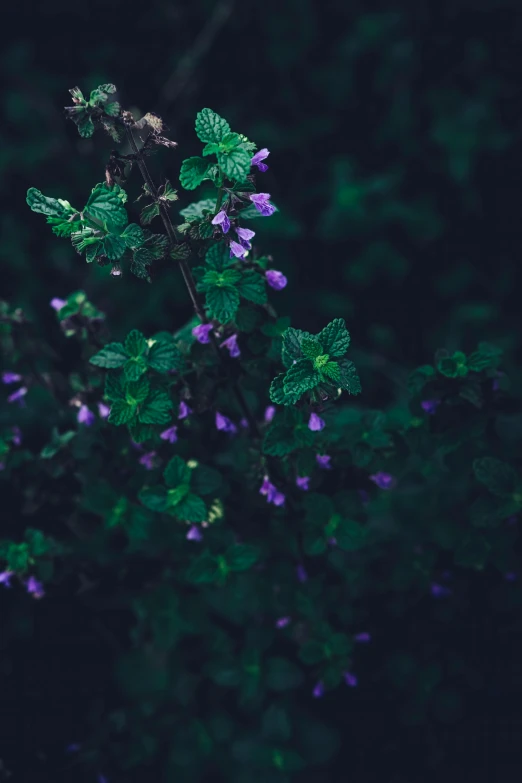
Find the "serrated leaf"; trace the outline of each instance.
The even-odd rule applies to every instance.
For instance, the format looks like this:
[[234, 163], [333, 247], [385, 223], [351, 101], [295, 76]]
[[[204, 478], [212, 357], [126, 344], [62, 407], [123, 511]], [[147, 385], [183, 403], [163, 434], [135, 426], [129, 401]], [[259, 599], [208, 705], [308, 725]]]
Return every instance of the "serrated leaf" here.
[[287, 373], [281, 373], [273, 380], [270, 386], [269, 395], [271, 401], [277, 404], [291, 405], [298, 401], [298, 396], [286, 393], [284, 387], [284, 380]]
[[511, 497], [515, 491], [519, 481], [519, 477], [513, 468], [508, 464], [495, 458], [489, 457], [475, 459], [473, 463], [473, 468], [476, 479], [481, 483], [493, 494], [503, 498]]
[[251, 545], [245, 544], [235, 544], [226, 551], [225, 556], [227, 564], [231, 571], [244, 571], [249, 569], [259, 560], [259, 552], [257, 548]]
[[240, 147], [236, 147], [227, 152], [222, 152], [218, 154], [218, 162], [226, 177], [231, 180], [240, 181], [245, 180], [250, 171], [251, 166], [250, 161], [251, 157], [248, 152]]
[[142, 228], [137, 224], [129, 224], [124, 231], [121, 236], [127, 247], [131, 249], [138, 248], [145, 242], [145, 236]]
[[124, 254], [127, 248], [125, 241], [117, 234], [109, 233], [103, 240], [103, 252], [109, 260], [114, 261], [119, 260]]
[[159, 216], [160, 212], [158, 203], [154, 202], [154, 203], [147, 205], [141, 210], [140, 217], [140, 221], [142, 225], [149, 225], [156, 216]]
[[169, 513], [175, 513], [174, 510], [183, 499], [188, 495], [190, 491], [190, 487], [186, 484], [181, 484], [176, 487], [169, 489], [167, 493], [168, 497], [168, 501]]
[[138, 498], [143, 505], [153, 511], [160, 512], [164, 512], [168, 505], [168, 498], [167, 493], [164, 487], [160, 485], [153, 487], [143, 487], [138, 494]]
[[222, 487], [222, 481], [221, 474], [213, 468], [199, 464], [192, 472], [192, 476], [191, 483], [194, 490], [197, 494], [204, 495], [214, 494]]
[[209, 108], [204, 108], [197, 114], [195, 126], [196, 133], [199, 139], [203, 142], [221, 142], [224, 136], [230, 132], [230, 127], [228, 122]]
[[120, 374], [110, 374], [106, 376], [105, 387], [105, 396], [111, 401], [118, 399], [125, 399], [125, 391], [123, 383], [123, 376]]
[[169, 487], [174, 488], [181, 484], [190, 484], [192, 472], [183, 459], [176, 454], [169, 462], [166, 467], [163, 474], [166, 483]]
[[150, 385], [148, 380], [145, 376], [138, 379], [127, 383], [125, 391], [127, 401], [132, 404], [142, 404], [146, 399], [150, 390]]
[[100, 183], [94, 187], [83, 211], [105, 224], [109, 230], [121, 230], [128, 224], [128, 219], [127, 212], [124, 205], [127, 199], [125, 191], [119, 186], [114, 184], [111, 188], [105, 183]]
[[295, 360], [301, 359], [303, 356], [301, 349], [301, 340], [313, 338], [312, 334], [290, 327], [283, 332], [282, 339], [283, 339], [282, 350], [282, 361], [285, 367], [290, 368]]
[[179, 370], [183, 365], [183, 356], [176, 346], [173, 338], [158, 340], [151, 346], [147, 360], [150, 367], [160, 373], [167, 373], [173, 370]]
[[472, 353], [468, 358], [467, 363], [468, 369], [474, 372], [478, 372], [490, 368], [496, 368], [502, 359], [503, 352], [500, 348], [485, 342], [481, 342], [478, 347], [478, 350]]
[[350, 344], [350, 337], [344, 319], [338, 318], [329, 323], [319, 334], [317, 338], [323, 347], [325, 353], [332, 357], [342, 357], [346, 352]]
[[146, 424], [165, 424], [169, 422], [171, 418], [172, 403], [166, 392], [157, 390], [150, 393], [140, 409], [139, 414], [139, 421]]
[[161, 197], [169, 202], [175, 201], [179, 199], [177, 192], [172, 186], [169, 180], [166, 180]]
[[171, 249], [170, 253], [170, 257], [175, 260], [187, 259], [191, 256], [191, 251], [190, 247], [187, 243], [183, 243], [175, 246]]
[[316, 338], [304, 338], [301, 342], [300, 348], [303, 356], [308, 359], [314, 359], [318, 356], [323, 355], [323, 350], [321, 345]]
[[143, 356], [138, 358], [132, 358], [127, 361], [123, 369], [126, 380], [132, 382], [136, 381], [147, 371], [147, 366]]
[[96, 366], [108, 369], [113, 369], [121, 367], [128, 360], [128, 355], [124, 346], [120, 343], [113, 342], [107, 345], [96, 354], [89, 359], [90, 363]]
[[208, 267], [218, 272], [222, 272], [226, 267], [233, 263], [233, 262], [229, 254], [228, 247], [222, 244], [213, 244], [207, 251], [205, 257], [205, 261]]
[[321, 368], [321, 372], [330, 379], [334, 381], [338, 384], [340, 384], [341, 378], [341, 371], [337, 362], [329, 362]]
[[117, 399], [112, 402], [110, 413], [108, 419], [109, 422], [117, 426], [130, 423], [136, 414], [136, 406], [129, 404], [125, 399]]
[[321, 381], [318, 372], [314, 369], [310, 359], [301, 359], [289, 368], [285, 376], [284, 383], [284, 388], [285, 394], [295, 395], [299, 397], [307, 391], [314, 388]]
[[64, 218], [68, 217], [75, 212], [75, 211], [67, 201], [44, 196], [40, 191], [33, 187], [28, 189], [26, 197], [26, 201], [32, 211], [43, 214], [50, 217], [59, 218]]
[[141, 356], [147, 351], [147, 342], [143, 334], [138, 330], [135, 329], [128, 333], [125, 342], [125, 350], [130, 357], [136, 358]]
[[207, 514], [207, 510], [206, 505], [202, 498], [190, 492], [175, 508], [175, 513], [178, 518], [186, 521], [196, 523], [205, 521]]
[[144, 246], [135, 252], [135, 258], [139, 259], [144, 263], [149, 264], [153, 260], [160, 260], [166, 255], [169, 249], [169, 242], [168, 237], [162, 234], [152, 234], [146, 237], [146, 241]]
[[180, 183], [182, 187], [188, 190], [193, 190], [200, 185], [205, 178], [208, 167], [208, 162], [202, 158], [195, 156], [184, 160], [182, 163], [180, 173]]
[[220, 149], [220, 144], [215, 142], [208, 142], [203, 149], [202, 154], [204, 157], [208, 156], [212, 154], [217, 154], [217, 153]]
[[354, 395], [361, 393], [361, 386], [357, 371], [353, 363], [346, 359], [341, 359], [338, 363], [340, 373], [339, 382], [339, 387], [351, 394]]
[[217, 320], [224, 324], [234, 319], [239, 305], [240, 297], [236, 288], [231, 287], [225, 288], [211, 288], [206, 295], [206, 307], [209, 318]]
[[245, 270], [241, 276], [238, 286], [239, 293], [244, 298], [256, 304], [266, 304], [267, 298], [265, 279], [254, 270]]
[[211, 198], [205, 199], [193, 203], [181, 210], [179, 214], [186, 219], [198, 219], [202, 218], [207, 214], [215, 212], [216, 200]]

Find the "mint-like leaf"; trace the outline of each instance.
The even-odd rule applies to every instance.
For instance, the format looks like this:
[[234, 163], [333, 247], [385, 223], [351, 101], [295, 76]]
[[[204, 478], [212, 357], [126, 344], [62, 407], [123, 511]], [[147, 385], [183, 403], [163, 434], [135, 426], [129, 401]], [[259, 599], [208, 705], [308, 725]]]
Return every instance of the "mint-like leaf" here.
[[229, 123], [209, 108], [204, 108], [197, 114], [195, 126], [196, 133], [199, 139], [203, 142], [221, 142], [226, 133], [230, 133], [230, 128]]
[[196, 156], [187, 159], [182, 162], [180, 173], [180, 183], [182, 187], [188, 190], [193, 190], [200, 185], [205, 178], [209, 163], [202, 158]]
[[340, 357], [344, 356], [350, 344], [350, 336], [343, 318], [338, 318], [329, 323], [319, 334], [317, 338], [323, 347], [325, 353], [332, 357]]
[[96, 366], [108, 369], [114, 369], [122, 366], [128, 360], [128, 355], [124, 347], [121, 343], [111, 343], [107, 345], [92, 357], [90, 359], [90, 363]]

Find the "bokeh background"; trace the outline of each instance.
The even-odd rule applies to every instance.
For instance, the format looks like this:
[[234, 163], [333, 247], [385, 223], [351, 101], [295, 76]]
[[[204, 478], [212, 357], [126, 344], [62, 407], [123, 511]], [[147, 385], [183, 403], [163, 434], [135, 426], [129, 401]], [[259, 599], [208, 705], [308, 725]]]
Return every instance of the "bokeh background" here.
[[[84, 140], [62, 114], [75, 84], [86, 92], [103, 82], [115, 82], [122, 103], [137, 113], [156, 112], [164, 118], [180, 150], [159, 152], [150, 165], [176, 183], [181, 160], [200, 151], [193, 127], [196, 112], [207, 105], [228, 119], [232, 127], [271, 150], [265, 187], [281, 211], [257, 225], [260, 250], [271, 253], [290, 283], [278, 300], [279, 312], [291, 314], [293, 326], [315, 332], [333, 317], [345, 317], [352, 336], [354, 361], [360, 369], [366, 405], [381, 405], [392, 399], [409, 369], [430, 361], [437, 347], [470, 352], [481, 339], [503, 346], [513, 384], [520, 380], [521, 316], [521, 249], [522, 13], [516, 0], [395, 1], [379, 9], [358, 0], [264, 0], [261, 4], [236, 0], [149, 0], [145, 3], [51, 0], [11, 4], [2, 14], [8, 38], [1, 51], [0, 152], [0, 253], [2, 297], [21, 307], [49, 333], [59, 332], [49, 301], [81, 288], [106, 315], [117, 340], [132, 326], [148, 332], [181, 327], [191, 311], [178, 271], [168, 270], [151, 287], [130, 275], [115, 281], [106, 269], [88, 267], [67, 241], [58, 241], [24, 202], [30, 185], [81, 206], [95, 183], [103, 180], [105, 163], [114, 144], [107, 136]], [[389, 611], [383, 620], [378, 661], [368, 657], [366, 666], [385, 666], [387, 643], [397, 652], [414, 631], [428, 662], [436, 661], [443, 648], [453, 654], [455, 671], [474, 695], [465, 710], [453, 690], [439, 706], [441, 731], [416, 718], [407, 705], [399, 729], [394, 723], [397, 704], [388, 704], [378, 688], [362, 693], [336, 718], [357, 734], [359, 753], [345, 755], [331, 780], [370, 783], [382, 763], [387, 783], [429, 781], [429, 768], [444, 761], [453, 770], [473, 770], [477, 780], [513, 783], [521, 779], [518, 752], [522, 730], [520, 708], [522, 658], [519, 602], [502, 612], [495, 590], [481, 574], [467, 585], [459, 619], [429, 616], [423, 607], [395, 622]], [[4, 710], [13, 715], [11, 737], [23, 735], [32, 754], [40, 741], [47, 757], [71, 740], [71, 723], [80, 727], [85, 694], [67, 692], [67, 660], [85, 656], [85, 690], [108, 698], [110, 676], [82, 636], [81, 619], [73, 614], [72, 604], [62, 614], [70, 629], [78, 626], [78, 643], [70, 654], [62, 648], [62, 629], [41, 625], [50, 650], [35, 657], [20, 643], [21, 668], [2, 673], [13, 694]], [[459, 702], [453, 722], [443, 722], [456, 698]], [[131, 198], [140, 195], [139, 177], [130, 186]], [[434, 621], [442, 623], [447, 633], [431, 634]], [[180, 208], [193, 199], [181, 191]]]

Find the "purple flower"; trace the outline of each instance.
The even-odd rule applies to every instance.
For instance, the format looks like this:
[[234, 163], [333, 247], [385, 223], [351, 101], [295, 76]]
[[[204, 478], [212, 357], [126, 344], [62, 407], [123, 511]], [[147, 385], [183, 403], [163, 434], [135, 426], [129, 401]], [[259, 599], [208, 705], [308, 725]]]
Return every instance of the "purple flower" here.
[[10, 581], [15, 572], [10, 571], [5, 571], [0, 573], [0, 584], [4, 584], [7, 589], [11, 587]]
[[328, 544], [331, 546], [337, 546], [337, 539], [334, 537], [330, 537], [328, 540]]
[[270, 269], [265, 272], [265, 276], [268, 283], [274, 290], [281, 290], [286, 287], [287, 283], [287, 279], [283, 274], [283, 273], [277, 270]]
[[221, 210], [211, 221], [213, 225], [220, 225], [224, 234], [228, 232], [230, 228], [230, 221], [225, 211]]
[[275, 415], [276, 411], [276, 407], [272, 405], [269, 405], [265, 410], [264, 417], [264, 421], [268, 423], [271, 422]]
[[331, 458], [328, 454], [322, 455], [316, 454], [316, 461], [319, 467], [323, 469], [331, 469], [331, 466], [330, 462]]
[[283, 493], [279, 492], [275, 486], [270, 482], [268, 476], [264, 476], [263, 483], [259, 491], [259, 493], [266, 496], [268, 503], [272, 503], [276, 506], [280, 506], [284, 505], [285, 501], [285, 497]]
[[199, 527], [195, 525], [192, 525], [189, 530], [186, 536], [186, 540], [196, 541], [200, 541], [204, 538]]
[[213, 329], [213, 325], [209, 323], [210, 324], [204, 324], [202, 323], [192, 329], [192, 334], [200, 344], [206, 344], [210, 342], [210, 338], [209, 334]]
[[358, 683], [357, 677], [353, 674], [349, 672], [346, 672], [343, 674], [345, 682], [349, 687], [356, 687]]
[[8, 371], [2, 372], [2, 383], [7, 384], [15, 383], [22, 380], [22, 376], [14, 372]]
[[77, 420], [80, 424], [84, 424], [89, 427], [95, 422], [95, 416], [93, 412], [89, 409], [87, 405], [81, 405], [78, 412], [77, 416]]
[[315, 413], [311, 413], [308, 424], [308, 428], [312, 431], [321, 431], [325, 426], [324, 420]]
[[20, 387], [20, 388], [7, 397], [7, 401], [12, 402], [19, 401], [23, 405], [23, 398], [27, 393], [28, 389], [25, 387]]
[[266, 193], [256, 193], [249, 196], [250, 200], [254, 203], [255, 208], [264, 216], [268, 216], [272, 215], [275, 211], [275, 206], [269, 202], [270, 194]]
[[369, 476], [369, 479], [375, 483], [378, 487], [384, 490], [388, 490], [395, 486], [396, 482], [395, 478], [391, 474], [381, 471]]
[[215, 424], [217, 429], [224, 432], [235, 433], [237, 432], [237, 427], [229, 418], [218, 412], [216, 412], [215, 420]]
[[247, 248], [231, 239], [230, 244], [230, 258], [235, 257], [242, 259], [246, 257], [247, 253]]
[[321, 698], [324, 694], [324, 686], [321, 680], [315, 686], [313, 692], [314, 699], [315, 698]]
[[240, 356], [241, 352], [237, 342], [237, 334], [233, 334], [220, 345], [220, 348], [225, 347], [228, 349], [229, 353], [232, 358], [236, 358]]
[[440, 400], [432, 399], [427, 400], [423, 400], [421, 403], [421, 408], [427, 413], [433, 415], [440, 404]]
[[67, 300], [65, 300], [58, 298], [53, 298], [50, 303], [50, 306], [57, 312], [63, 308], [67, 303]]
[[105, 419], [106, 417], [107, 419], [110, 414], [110, 407], [104, 403], [102, 402], [98, 402], [98, 410], [100, 418]]
[[432, 596], [437, 597], [446, 597], [451, 594], [451, 590], [446, 587], [436, 583], [432, 583], [430, 591]]
[[306, 582], [308, 580], [308, 576], [306, 571], [303, 565], [300, 563], [297, 567], [296, 572], [297, 577], [299, 582], [302, 583]]
[[42, 584], [33, 576], [31, 576], [26, 583], [26, 588], [28, 593], [32, 594], [36, 599], [42, 598], [45, 594]]
[[192, 410], [185, 401], [181, 400], [179, 405], [178, 414], [178, 419], [183, 419], [188, 417], [192, 412]]
[[279, 618], [276, 622], [276, 628], [281, 629], [289, 625], [291, 621], [291, 618], [287, 616]]
[[301, 489], [307, 491], [309, 488], [310, 477], [306, 476], [300, 477], [298, 476], [296, 479], [296, 485]]
[[139, 460], [140, 464], [144, 466], [148, 470], [153, 470], [155, 463], [156, 452], [154, 450], [143, 455]]
[[256, 166], [262, 172], [266, 172], [269, 168], [267, 164], [261, 162], [266, 159], [270, 153], [267, 148], [263, 148], [256, 153], [251, 159], [251, 166]]
[[249, 427], [249, 423], [248, 421], [244, 416], [241, 420], [240, 418], [239, 425], [244, 429], [248, 429]]
[[12, 438], [12, 442], [17, 446], [21, 445], [22, 441], [22, 433], [19, 427], [18, 426], [14, 426], [11, 428], [13, 433]]
[[172, 426], [160, 433], [160, 438], [171, 443], [175, 443], [178, 439], [177, 434], [177, 426]]
[[357, 634], [356, 634], [354, 638], [356, 642], [363, 642], [365, 643], [370, 641], [371, 639], [371, 635], [367, 632], [361, 632]]
[[235, 230], [241, 242], [246, 249], [250, 249], [251, 247], [250, 240], [255, 236], [255, 232], [249, 229], [241, 227], [237, 227]]

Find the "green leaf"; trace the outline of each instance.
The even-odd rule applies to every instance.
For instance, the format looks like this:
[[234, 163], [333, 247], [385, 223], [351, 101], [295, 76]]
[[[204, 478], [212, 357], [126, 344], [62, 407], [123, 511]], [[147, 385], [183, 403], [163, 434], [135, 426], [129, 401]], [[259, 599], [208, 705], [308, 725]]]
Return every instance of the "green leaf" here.
[[417, 368], [408, 376], [407, 384], [409, 391], [413, 394], [419, 393], [429, 381], [435, 377], [435, 369], [430, 365], [424, 365]]
[[193, 190], [200, 185], [205, 178], [209, 163], [202, 158], [195, 156], [187, 159], [182, 162], [180, 173], [180, 183], [182, 187], [188, 190]]
[[191, 479], [192, 472], [183, 459], [176, 455], [170, 460], [165, 469], [163, 475], [166, 483], [169, 487], [174, 488], [181, 484], [189, 484]]
[[240, 297], [236, 288], [231, 287], [225, 288], [211, 288], [206, 295], [206, 307], [209, 318], [217, 320], [224, 324], [234, 319], [239, 305]]
[[250, 171], [251, 165], [250, 163], [251, 157], [247, 151], [239, 147], [235, 147], [228, 152], [220, 152], [218, 155], [218, 162], [222, 170], [227, 178], [233, 180], [241, 181], [245, 180]]
[[76, 212], [67, 201], [44, 196], [40, 191], [33, 187], [27, 190], [26, 201], [32, 211], [43, 214], [50, 217], [59, 218], [67, 218]]
[[136, 414], [136, 406], [128, 403], [126, 400], [117, 399], [112, 402], [110, 413], [108, 419], [109, 422], [117, 426], [130, 423]]
[[219, 574], [219, 561], [208, 552], [204, 552], [198, 557], [192, 561], [187, 570], [186, 575], [187, 581], [193, 584], [209, 584], [215, 582]]
[[164, 512], [168, 505], [168, 498], [167, 493], [164, 487], [160, 485], [153, 487], [143, 487], [138, 494], [138, 498], [143, 505], [153, 511]]
[[335, 383], [340, 384], [341, 380], [341, 370], [337, 362], [329, 362], [321, 368], [321, 372], [330, 379], [334, 381]]
[[142, 208], [140, 215], [140, 221], [142, 225], [149, 225], [156, 216], [159, 216], [160, 212], [158, 203], [154, 202]]
[[295, 664], [285, 658], [279, 657], [272, 657], [267, 660], [266, 669], [266, 684], [269, 689], [277, 692], [281, 692], [298, 688], [303, 682], [303, 674], [300, 668]]
[[286, 373], [281, 373], [273, 380], [270, 386], [269, 395], [271, 401], [277, 404], [288, 405], [294, 404], [298, 400], [298, 396], [289, 394], [285, 391], [284, 384]]
[[109, 401], [113, 401], [117, 399], [125, 399], [125, 392], [123, 384], [123, 376], [120, 374], [110, 374], [106, 376], [105, 387], [105, 394]]
[[[146, 238], [146, 244], [135, 252], [135, 258], [138, 258], [145, 263], [150, 263], [150, 257], [154, 260], [159, 260], [168, 254], [169, 246], [169, 240], [165, 235], [159, 234], [152, 234]], [[145, 253], [151, 254], [146, 257]]]
[[141, 377], [135, 381], [127, 383], [126, 390], [126, 398], [129, 404], [142, 404], [146, 399], [150, 390], [150, 385], [148, 379], [145, 377]]
[[141, 357], [137, 358], [132, 358], [128, 360], [124, 366], [124, 373], [126, 380], [131, 381], [136, 381], [146, 372], [147, 368], [146, 362], [144, 358]]
[[323, 350], [321, 345], [316, 338], [304, 338], [301, 342], [301, 346], [300, 346], [302, 354], [305, 358], [312, 360], [319, 356], [323, 354]]
[[344, 319], [338, 318], [329, 323], [319, 334], [317, 338], [323, 347], [325, 353], [332, 357], [342, 357], [346, 352], [350, 344], [350, 336], [347, 330]]
[[246, 299], [256, 304], [265, 304], [267, 300], [266, 286], [264, 277], [263, 277], [254, 270], [250, 269], [244, 271], [238, 284], [238, 289], [241, 296]]
[[284, 388], [285, 394], [294, 396], [298, 398], [307, 391], [314, 388], [320, 381], [319, 374], [314, 369], [310, 360], [306, 359], [300, 359], [288, 369], [284, 381]]
[[142, 228], [137, 224], [129, 224], [124, 231], [121, 236], [127, 247], [131, 249], [140, 247], [145, 241], [145, 236]]
[[139, 412], [139, 421], [146, 424], [165, 424], [169, 422], [171, 417], [172, 402], [166, 392], [157, 390], [150, 393]]
[[178, 245], [171, 249], [170, 253], [170, 257], [174, 260], [187, 259], [191, 256], [191, 251], [190, 247], [187, 243], [183, 243]]
[[263, 452], [268, 455], [281, 457], [287, 455], [297, 448], [297, 442], [292, 427], [278, 422], [273, 422], [269, 427], [265, 435], [263, 442]]
[[175, 509], [183, 500], [190, 492], [190, 488], [188, 484], [181, 484], [176, 487], [169, 489], [167, 493], [168, 501], [169, 513], [173, 513], [176, 514]]
[[228, 246], [221, 244], [212, 244], [206, 253], [205, 258], [206, 265], [210, 268], [218, 272], [221, 272], [233, 262], [229, 255]]
[[147, 342], [144, 336], [140, 331], [135, 329], [128, 333], [125, 342], [125, 350], [130, 357], [139, 358], [147, 351]]
[[193, 470], [191, 483], [194, 490], [197, 494], [206, 495], [214, 494], [220, 490], [222, 483], [221, 473], [213, 468], [200, 464], [198, 464], [196, 468]]
[[175, 510], [176, 516], [180, 519], [196, 523], [205, 521], [207, 514], [207, 509], [205, 503], [202, 498], [194, 494], [190, 493], [176, 506]]
[[75, 437], [76, 433], [75, 431], [67, 431], [61, 434], [54, 427], [52, 434], [51, 442], [42, 448], [39, 456], [43, 459], [49, 459], [56, 455], [56, 453], [64, 447]]
[[160, 373], [167, 373], [173, 370], [178, 370], [182, 368], [183, 364], [183, 356], [175, 344], [174, 338], [170, 337], [169, 339], [156, 340], [150, 348], [147, 361], [150, 367]]
[[485, 486], [493, 494], [503, 498], [511, 497], [516, 490], [519, 479], [517, 474], [513, 468], [508, 464], [495, 458], [487, 457], [473, 460], [473, 468], [476, 479]]
[[100, 183], [94, 187], [83, 211], [105, 224], [109, 230], [115, 230], [122, 229], [128, 224], [128, 216], [124, 204], [127, 199], [125, 191], [119, 186], [115, 184], [111, 187], [104, 183]]
[[256, 547], [246, 544], [235, 544], [226, 551], [225, 556], [228, 565], [231, 571], [245, 571], [251, 568], [259, 559], [259, 552]]
[[306, 338], [313, 338], [312, 335], [306, 332], [289, 327], [284, 331], [282, 336], [283, 340], [282, 347], [282, 361], [285, 367], [289, 368], [293, 365], [294, 361], [302, 358], [301, 342]]
[[339, 381], [338, 381], [340, 388], [353, 395], [361, 393], [361, 386], [357, 371], [353, 363], [346, 359], [341, 359], [338, 363], [340, 374]]
[[357, 522], [350, 520], [341, 520], [335, 531], [335, 536], [339, 548], [345, 551], [356, 551], [365, 546], [367, 538], [367, 529]]
[[150, 425], [145, 425], [140, 423], [139, 421], [135, 420], [129, 425], [129, 429], [131, 437], [136, 443], [143, 443], [148, 440], [152, 438], [154, 434], [154, 428]]
[[193, 203], [181, 210], [179, 214], [183, 217], [189, 220], [192, 219], [201, 219], [207, 214], [215, 212], [216, 200], [211, 198], [207, 198]]
[[449, 378], [465, 377], [468, 371], [465, 353], [458, 351], [449, 356], [440, 356], [437, 362], [437, 370], [443, 375]]
[[215, 142], [210, 142], [205, 145], [202, 154], [205, 157], [213, 154], [217, 154], [217, 153], [220, 149], [220, 144]]
[[203, 142], [212, 142], [216, 143], [221, 142], [225, 135], [230, 132], [230, 127], [227, 121], [209, 108], [204, 108], [197, 114], [195, 126], [196, 133], [199, 139]]
[[124, 347], [121, 343], [110, 343], [89, 359], [90, 363], [96, 366], [108, 369], [112, 369], [120, 367], [128, 360], [128, 354]]
[[503, 351], [495, 346], [485, 342], [479, 343], [478, 350], [474, 352], [468, 357], [467, 364], [469, 370], [476, 372], [491, 368], [497, 368], [502, 358]]
[[17, 573], [23, 573], [29, 568], [29, 559], [30, 555], [28, 545], [27, 543], [10, 543], [7, 552], [6, 561], [7, 559], [7, 570]]
[[119, 260], [124, 254], [126, 250], [126, 243], [118, 234], [108, 233], [103, 240], [103, 252], [109, 260], [114, 261]]

